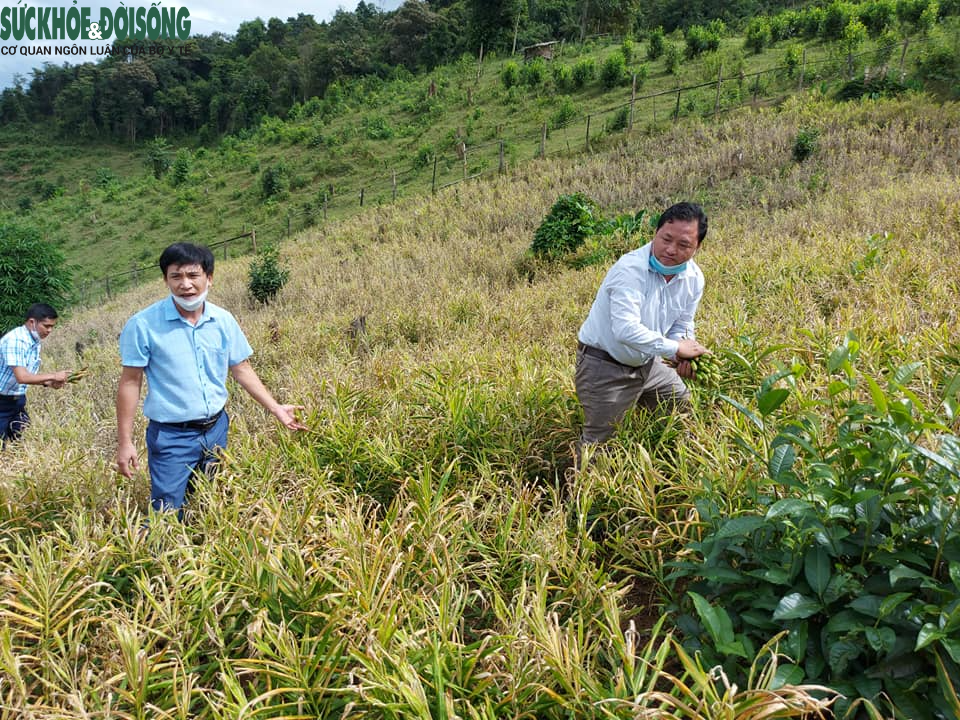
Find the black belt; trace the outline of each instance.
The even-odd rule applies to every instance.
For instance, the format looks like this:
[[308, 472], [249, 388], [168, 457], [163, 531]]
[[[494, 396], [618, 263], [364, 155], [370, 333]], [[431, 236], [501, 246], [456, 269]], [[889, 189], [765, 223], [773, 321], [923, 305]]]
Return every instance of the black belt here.
[[579, 342], [578, 343], [578, 347], [583, 353], [617, 365], [623, 367], [635, 370], [637, 366], [628, 365], [617, 360], [604, 350]]
[[217, 423], [224, 411], [223, 409], [208, 418], [196, 420], [192, 420], [183, 422], [164, 422], [160, 424], [179, 429], [188, 429], [204, 431], [211, 429]]
[[0, 400], [10, 402], [18, 402], [25, 396], [21, 395], [10, 395], [0, 394]]

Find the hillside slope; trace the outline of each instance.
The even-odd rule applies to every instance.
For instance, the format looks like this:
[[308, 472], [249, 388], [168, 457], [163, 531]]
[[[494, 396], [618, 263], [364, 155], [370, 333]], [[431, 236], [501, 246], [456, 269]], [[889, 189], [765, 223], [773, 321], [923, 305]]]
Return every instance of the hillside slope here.
[[[123, 480], [111, 472], [117, 333], [132, 310], [164, 295], [159, 280], [71, 318], [45, 344], [46, 367], [75, 364], [74, 343], [83, 339], [90, 378], [61, 392], [30, 390], [34, 424], [21, 444], [6, 451], [0, 475], [4, 584], [21, 599], [0, 606], [6, 656], [18, 661], [3, 704], [45, 719], [104, 708], [104, 697], [131, 715], [146, 707], [207, 719], [256, 710], [356, 717], [390, 708], [391, 716], [558, 717], [593, 712], [601, 701], [636, 713], [648, 683], [642, 672], [624, 677], [645, 640], [664, 599], [664, 565], [696, 531], [694, 501], [704, 493], [733, 513], [744, 506], [767, 469], [734, 440], [751, 429], [739, 412], [696, 391], [697, 415], [668, 428], [636, 418], [592, 469], [573, 477], [566, 473], [579, 420], [572, 384], [575, 335], [606, 268], [531, 267], [520, 261], [540, 220], [559, 193], [582, 191], [608, 211], [658, 209], [679, 198], [701, 201], [712, 225], [698, 260], [708, 280], [697, 333], [708, 346], [735, 349], [753, 362], [752, 371], [729, 376], [724, 392], [750, 406], [758, 380], [779, 362], [806, 367], [770, 424], [815, 409], [833, 379], [822, 363], [848, 331], [860, 338], [859, 369], [876, 377], [910, 359], [922, 363], [910, 387], [918, 401], [936, 409], [944, 383], [960, 364], [960, 290], [955, 272], [960, 240], [960, 108], [914, 97], [904, 101], [828, 105], [815, 100], [731, 116], [716, 124], [684, 123], [655, 137], [637, 137], [594, 156], [540, 161], [499, 180], [466, 184], [302, 233], [282, 247], [293, 276], [275, 305], [253, 308], [245, 298], [245, 261], [218, 265], [211, 299], [234, 311], [256, 350], [252, 361], [280, 400], [305, 404], [311, 432], [291, 438], [240, 391], [231, 400], [232, 444], [216, 482], [202, 483], [190, 524], [157, 521], [148, 541], [137, 537], [148, 479]], [[791, 159], [798, 130], [811, 127], [819, 129], [819, 148], [802, 164]], [[66, 619], [43, 630], [30, 623], [35, 612]], [[345, 329], [362, 314], [368, 335], [352, 340]]]

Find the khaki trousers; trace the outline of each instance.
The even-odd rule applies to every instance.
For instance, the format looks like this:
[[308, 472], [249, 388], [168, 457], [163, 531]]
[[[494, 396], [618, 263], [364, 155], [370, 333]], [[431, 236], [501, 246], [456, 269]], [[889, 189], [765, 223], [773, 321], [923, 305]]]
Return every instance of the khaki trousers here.
[[631, 367], [586, 353], [582, 346], [577, 349], [575, 381], [576, 393], [584, 412], [584, 422], [580, 443], [601, 443], [609, 439], [630, 408], [636, 405], [655, 411], [663, 405], [682, 411], [690, 411], [690, 392], [675, 370], [656, 358], [639, 367]]

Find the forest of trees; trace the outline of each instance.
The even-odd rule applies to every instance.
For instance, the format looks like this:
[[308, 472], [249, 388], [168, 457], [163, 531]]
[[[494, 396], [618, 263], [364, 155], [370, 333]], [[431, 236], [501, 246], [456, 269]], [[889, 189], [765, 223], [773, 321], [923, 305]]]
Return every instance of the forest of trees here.
[[[185, 43], [166, 42], [168, 53], [106, 57], [102, 61], [73, 65], [46, 64], [0, 94], [0, 123], [53, 121], [65, 136], [131, 141], [170, 134], [195, 134], [204, 141], [257, 124], [265, 115], [285, 116], [295, 105], [326, 94], [336, 84], [363, 76], [391, 77], [410, 71], [425, 70], [468, 54], [475, 56], [482, 46], [485, 52], [511, 52], [513, 48], [552, 39], [582, 40], [587, 35], [606, 33], [641, 35], [660, 26], [667, 33], [718, 17], [736, 28], [759, 13], [773, 13], [796, 4], [785, 0], [555, 0], [408, 0], [395, 11], [384, 12], [361, 0], [353, 12], [341, 10], [328, 22], [317, 22], [309, 13], [287, 18], [254, 19], [241, 24], [234, 35], [195, 36]], [[936, 6], [936, 0], [873, 0], [895, 9]], [[842, 0], [833, 0], [832, 5], [850, 5]]]

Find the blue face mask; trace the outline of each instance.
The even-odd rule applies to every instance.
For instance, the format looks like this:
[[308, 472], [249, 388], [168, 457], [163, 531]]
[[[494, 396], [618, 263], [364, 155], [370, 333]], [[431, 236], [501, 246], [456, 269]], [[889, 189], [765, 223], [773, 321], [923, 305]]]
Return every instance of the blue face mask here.
[[649, 262], [651, 269], [662, 275], [666, 276], [679, 274], [686, 268], [687, 262], [676, 265], [670, 266], [663, 265], [655, 256], [651, 250], [649, 257]]

